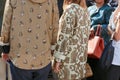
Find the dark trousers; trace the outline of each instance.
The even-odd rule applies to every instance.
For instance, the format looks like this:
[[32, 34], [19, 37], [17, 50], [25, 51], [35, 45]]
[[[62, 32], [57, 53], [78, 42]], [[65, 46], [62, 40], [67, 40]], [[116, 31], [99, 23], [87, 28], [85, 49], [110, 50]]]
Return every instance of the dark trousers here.
[[107, 79], [105, 80], [120, 80], [120, 66], [118, 66], [112, 65], [108, 71], [107, 72]]
[[10, 63], [11, 74], [12, 76], [12, 80], [48, 80], [48, 75], [51, 69], [51, 63], [49, 64], [45, 67], [41, 69], [35, 70], [26, 70], [20, 69], [14, 66], [12, 62], [8, 62]]
[[101, 78], [104, 76], [100, 74], [104, 74], [101, 72], [103, 72], [100, 67], [99, 64], [99, 59], [88, 58], [88, 62], [93, 72], [93, 76], [90, 77], [86, 79], [89, 80], [105, 80]]

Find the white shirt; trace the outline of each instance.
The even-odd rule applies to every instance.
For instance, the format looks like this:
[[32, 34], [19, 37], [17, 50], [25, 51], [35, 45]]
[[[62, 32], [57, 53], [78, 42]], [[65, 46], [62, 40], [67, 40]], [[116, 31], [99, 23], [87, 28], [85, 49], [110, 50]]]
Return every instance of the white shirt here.
[[[112, 44], [114, 47], [114, 54], [112, 63], [113, 65], [117, 65], [120, 66], [120, 40], [118, 41], [113, 40]], [[111, 27], [114, 31], [115, 30], [115, 26], [116, 27], [113, 21], [113, 13], [111, 16]], [[120, 16], [120, 11], [118, 14], [118, 19]]]

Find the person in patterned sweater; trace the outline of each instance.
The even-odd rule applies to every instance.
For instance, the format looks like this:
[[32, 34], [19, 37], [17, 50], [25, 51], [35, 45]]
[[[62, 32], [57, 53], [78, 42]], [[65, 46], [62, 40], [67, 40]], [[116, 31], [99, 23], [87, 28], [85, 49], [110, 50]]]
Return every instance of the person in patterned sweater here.
[[59, 13], [58, 11], [57, 0], [6, 0], [5, 11], [2, 25], [2, 29], [0, 39], [0, 44], [3, 48], [3, 51], [2, 58], [11, 65], [10, 66], [12, 76], [12, 80], [47, 80], [49, 72], [51, 69], [51, 61], [53, 58], [51, 54], [51, 47], [56, 43], [57, 39]]

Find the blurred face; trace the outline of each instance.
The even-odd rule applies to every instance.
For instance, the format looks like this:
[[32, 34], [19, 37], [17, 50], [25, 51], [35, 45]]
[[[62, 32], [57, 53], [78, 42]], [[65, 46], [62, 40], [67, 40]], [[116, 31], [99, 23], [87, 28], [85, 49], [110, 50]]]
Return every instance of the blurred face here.
[[104, 3], [104, 0], [96, 0], [94, 1], [98, 4]]

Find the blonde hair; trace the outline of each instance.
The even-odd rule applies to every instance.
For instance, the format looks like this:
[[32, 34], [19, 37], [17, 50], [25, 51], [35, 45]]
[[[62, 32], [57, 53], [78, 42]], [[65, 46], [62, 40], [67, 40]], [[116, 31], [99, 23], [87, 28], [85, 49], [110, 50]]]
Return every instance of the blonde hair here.
[[64, 0], [64, 5], [67, 5], [65, 4], [69, 5], [71, 3], [75, 3], [79, 5], [84, 8], [87, 8], [86, 3], [86, 1], [84, 0]]
[[79, 4], [81, 0], [64, 0], [64, 3], [67, 4], [71, 3], [75, 3]]

